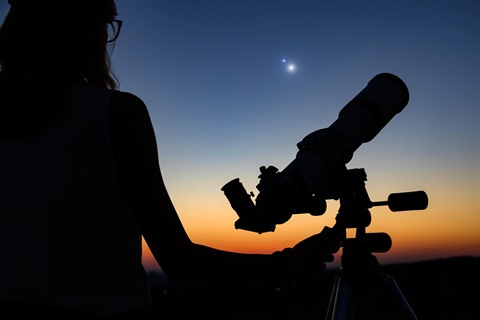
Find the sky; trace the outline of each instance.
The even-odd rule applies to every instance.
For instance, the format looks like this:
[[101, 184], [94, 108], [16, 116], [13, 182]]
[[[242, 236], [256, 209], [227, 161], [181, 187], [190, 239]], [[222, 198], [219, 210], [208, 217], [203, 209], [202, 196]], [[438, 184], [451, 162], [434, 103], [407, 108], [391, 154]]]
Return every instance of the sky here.
[[[427, 193], [429, 202], [427, 210], [392, 212], [385, 206], [371, 208], [372, 222], [366, 232], [387, 232], [392, 239], [392, 247], [388, 252], [375, 254], [380, 263], [401, 263], [464, 255], [480, 256], [480, 2], [467, 0], [404, 1], [212, 0], [117, 0], [119, 19], [124, 20], [121, 33], [112, 52], [113, 67], [120, 83], [120, 90], [134, 93], [145, 102], [149, 110], [157, 139], [160, 164], [167, 188], [187, 232], [194, 242], [229, 251], [259, 253], [269, 253], [291, 246], [328, 226], [334, 226], [339, 202], [327, 199], [327, 209], [323, 215], [298, 214], [272, 232], [260, 234], [235, 228], [236, 215], [220, 188], [231, 180], [238, 177], [246, 189], [256, 194], [260, 166], [274, 166], [281, 170], [296, 158], [297, 144], [309, 133], [329, 126], [337, 119], [339, 111], [379, 73], [393, 73], [402, 79], [409, 89], [410, 99], [406, 107], [390, 121], [374, 139], [361, 145], [346, 168], [364, 168], [367, 174], [366, 188], [372, 201], [384, 201], [392, 193], [422, 190]], [[160, 268], [145, 245], [143, 260], [147, 269], [156, 271]], [[2, 21], [8, 10], [7, 0], [0, 0], [0, 17]], [[331, 266], [339, 265], [340, 250]]]

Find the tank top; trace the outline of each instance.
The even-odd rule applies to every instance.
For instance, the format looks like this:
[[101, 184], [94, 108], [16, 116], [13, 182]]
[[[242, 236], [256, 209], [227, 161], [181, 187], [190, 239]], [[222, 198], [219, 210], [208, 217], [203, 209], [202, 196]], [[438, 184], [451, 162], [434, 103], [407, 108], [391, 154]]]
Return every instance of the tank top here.
[[120, 313], [140, 308], [150, 303], [149, 289], [145, 271], [141, 262], [141, 235], [127, 209], [123, 207], [118, 190], [114, 158], [111, 146], [108, 119], [109, 99], [113, 91], [84, 84], [76, 84], [72, 89], [66, 101], [64, 110], [57, 124], [42, 135], [21, 140], [0, 139], [0, 298], [44, 303], [50, 305], [85, 309], [98, 314]]

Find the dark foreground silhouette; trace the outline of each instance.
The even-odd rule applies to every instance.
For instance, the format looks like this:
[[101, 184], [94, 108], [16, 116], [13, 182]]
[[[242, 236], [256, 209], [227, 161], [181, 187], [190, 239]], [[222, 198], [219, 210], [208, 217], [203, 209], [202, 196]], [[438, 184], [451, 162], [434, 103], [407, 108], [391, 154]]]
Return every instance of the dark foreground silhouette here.
[[[198, 286], [171, 286], [164, 282], [158, 273], [150, 273], [152, 284], [151, 290], [153, 303], [149, 311], [150, 319], [199, 319], [270, 320], [324, 319], [332, 290], [335, 277], [338, 273], [337, 269], [327, 270], [321, 276], [314, 280], [283, 291], [275, 291], [263, 288], [238, 289], [234, 288], [221, 288]], [[383, 265], [381, 269], [394, 278], [419, 320], [469, 320], [480, 319], [480, 257], [456, 257], [450, 258], [411, 263]], [[372, 319], [403, 319], [393, 300], [387, 293], [372, 293], [371, 299]]]

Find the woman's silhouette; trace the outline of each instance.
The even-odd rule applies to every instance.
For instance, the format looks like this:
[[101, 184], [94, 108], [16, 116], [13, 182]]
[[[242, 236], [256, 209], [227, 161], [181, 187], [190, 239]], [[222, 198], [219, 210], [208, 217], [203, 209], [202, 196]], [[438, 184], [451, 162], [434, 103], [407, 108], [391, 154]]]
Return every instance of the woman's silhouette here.
[[339, 250], [339, 239], [330, 228], [301, 242], [292, 249], [278, 251], [272, 254], [243, 254], [223, 251], [193, 243], [185, 231], [166, 190], [159, 167], [155, 136], [146, 106], [138, 96], [118, 90], [116, 79], [110, 69], [109, 47], [113, 46], [122, 26], [113, 0], [9, 0], [11, 8], [0, 30], [0, 252], [0, 299], [3, 310], [13, 310], [18, 315], [41, 315], [69, 319], [97, 316], [139, 319], [150, 301], [148, 281], [141, 260], [141, 240], [142, 235], [170, 282], [228, 285], [262, 284], [274, 286], [285, 285], [324, 269], [325, 263], [333, 260], [333, 253]]

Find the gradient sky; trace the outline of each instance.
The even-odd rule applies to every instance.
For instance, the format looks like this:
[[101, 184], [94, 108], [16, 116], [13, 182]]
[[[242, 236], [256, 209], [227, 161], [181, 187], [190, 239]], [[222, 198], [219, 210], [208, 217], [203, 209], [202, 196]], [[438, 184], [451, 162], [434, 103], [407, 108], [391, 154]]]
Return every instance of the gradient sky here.
[[[167, 187], [186, 230], [194, 242], [231, 251], [268, 253], [294, 244], [327, 226], [333, 226], [339, 203], [329, 199], [327, 210], [323, 216], [296, 215], [274, 232], [259, 234], [233, 228], [237, 217], [220, 188], [237, 176], [248, 191], [256, 192], [260, 166], [273, 165], [281, 170], [295, 158], [297, 142], [310, 132], [327, 127], [337, 119], [339, 110], [365, 87], [369, 80], [378, 73], [389, 72], [398, 75], [410, 89], [410, 102], [373, 140], [361, 145], [346, 168], [364, 168], [367, 173], [366, 187], [372, 201], [386, 200], [390, 193], [423, 190], [429, 195], [429, 205], [426, 210], [393, 213], [386, 207], [371, 208], [372, 222], [368, 232], [387, 232], [393, 240], [392, 250], [376, 255], [381, 263], [405, 262], [461, 255], [480, 255], [480, 3], [476, 0], [416, 1], [198, 0], [117, 0], [119, 18], [125, 22], [111, 57], [123, 91], [133, 92], [144, 100], [149, 109], [157, 137], [160, 163]], [[143, 258], [147, 269], [158, 269], [147, 249]], [[0, 17], [2, 21], [8, 9], [7, 0], [0, 0]], [[295, 72], [289, 72], [287, 65], [295, 64]]]

